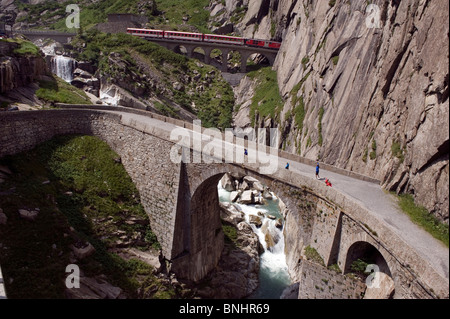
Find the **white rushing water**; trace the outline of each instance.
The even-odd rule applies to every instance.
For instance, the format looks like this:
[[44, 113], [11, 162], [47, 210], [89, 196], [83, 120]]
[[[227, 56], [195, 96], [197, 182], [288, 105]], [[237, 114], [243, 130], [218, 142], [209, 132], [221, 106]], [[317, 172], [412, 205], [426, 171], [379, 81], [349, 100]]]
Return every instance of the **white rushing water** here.
[[73, 78], [73, 72], [75, 68], [76, 61], [73, 59], [69, 57], [59, 56], [61, 55], [57, 55], [51, 58], [51, 66], [52, 72], [65, 81], [69, 83], [72, 82]]
[[[257, 235], [261, 244], [264, 248], [264, 252], [260, 257], [260, 287], [248, 298], [265, 299], [278, 299], [285, 288], [291, 284], [291, 280], [289, 276], [284, 249], [284, 237], [282, 229], [276, 227], [276, 221], [267, 217], [269, 214], [278, 218], [282, 218], [277, 200], [274, 196], [274, 200], [267, 200], [267, 205], [245, 205], [234, 203], [244, 212], [246, 221]], [[218, 186], [219, 201], [230, 203], [230, 195], [231, 193], [222, 188], [220, 182]], [[258, 228], [254, 225], [249, 223], [249, 216], [252, 215], [258, 216], [258, 212], [262, 212], [264, 216], [259, 215], [262, 220], [262, 227]], [[274, 239], [278, 240], [276, 244], [272, 247], [268, 248], [263, 230], [266, 227]]]

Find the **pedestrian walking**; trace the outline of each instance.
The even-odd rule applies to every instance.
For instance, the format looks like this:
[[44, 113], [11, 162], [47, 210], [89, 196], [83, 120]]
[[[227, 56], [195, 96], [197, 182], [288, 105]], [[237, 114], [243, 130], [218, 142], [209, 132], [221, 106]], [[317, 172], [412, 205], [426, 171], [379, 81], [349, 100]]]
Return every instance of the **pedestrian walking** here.
[[320, 179], [319, 172], [320, 169], [319, 162], [317, 162], [316, 171], [316, 179]]
[[288, 162], [285, 167], [285, 169], [287, 169], [288, 170], [290, 165], [289, 164]]

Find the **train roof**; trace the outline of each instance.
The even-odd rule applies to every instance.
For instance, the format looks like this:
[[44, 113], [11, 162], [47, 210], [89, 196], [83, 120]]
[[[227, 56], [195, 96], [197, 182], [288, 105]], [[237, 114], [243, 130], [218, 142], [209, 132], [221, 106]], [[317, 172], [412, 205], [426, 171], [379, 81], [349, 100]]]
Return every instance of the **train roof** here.
[[154, 31], [161, 32], [164, 30], [150, 29], [134, 28], [127, 28], [127, 30], [132, 30], [147, 31]]

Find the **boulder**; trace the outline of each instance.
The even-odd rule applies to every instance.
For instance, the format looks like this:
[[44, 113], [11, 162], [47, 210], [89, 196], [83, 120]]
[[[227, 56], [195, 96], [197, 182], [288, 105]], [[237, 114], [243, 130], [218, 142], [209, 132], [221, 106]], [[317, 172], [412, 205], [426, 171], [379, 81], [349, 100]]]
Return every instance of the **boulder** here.
[[75, 255], [78, 260], [81, 260], [91, 255], [95, 252], [95, 249], [89, 242], [86, 246], [79, 248], [75, 246], [72, 246], [72, 249]]
[[235, 184], [233, 179], [229, 174], [225, 174], [222, 178], [221, 181], [221, 185], [226, 191], [231, 192], [236, 190], [235, 188]]
[[36, 210], [30, 211], [24, 209], [20, 209], [19, 212], [19, 216], [24, 219], [31, 221], [33, 221], [37, 218], [39, 213]]
[[239, 199], [240, 195], [240, 192], [236, 191], [232, 191], [230, 195], [230, 201], [234, 203], [235, 202]]
[[80, 289], [67, 289], [66, 294], [69, 299], [118, 299], [122, 293], [122, 289], [118, 287], [112, 285], [106, 281], [105, 276], [101, 276], [93, 278], [87, 277], [80, 277]]
[[247, 190], [242, 193], [238, 202], [245, 205], [248, 204], [252, 204], [254, 201], [254, 196], [252, 191]]
[[261, 217], [254, 215], [249, 215], [249, 223], [254, 225], [258, 228], [260, 228], [262, 225], [262, 221]]
[[279, 219], [277, 220], [275, 226], [280, 229], [283, 227], [282, 219], [281, 218], [277, 218]]
[[279, 242], [280, 238], [281, 237], [277, 234], [276, 230], [270, 228], [270, 224], [267, 220], [261, 228], [261, 230], [265, 237], [266, 246], [268, 250], [270, 250]]
[[263, 198], [268, 200], [272, 200], [273, 198], [273, 196], [271, 192], [266, 188], [265, 188], [262, 194]]
[[250, 188], [249, 184], [245, 181], [243, 181], [239, 186], [239, 190], [244, 190], [242, 191], [250, 190]]

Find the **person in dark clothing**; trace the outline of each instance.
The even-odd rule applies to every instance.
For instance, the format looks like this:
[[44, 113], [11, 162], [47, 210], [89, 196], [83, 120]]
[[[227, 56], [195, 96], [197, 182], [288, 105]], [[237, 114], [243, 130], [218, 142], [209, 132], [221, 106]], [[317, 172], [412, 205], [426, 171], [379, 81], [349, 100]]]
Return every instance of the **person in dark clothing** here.
[[285, 169], [289, 169], [289, 165], [290, 166], [288, 162], [285, 167]]
[[248, 153], [247, 149], [244, 149], [244, 155], [247, 156], [248, 154]]
[[316, 172], [316, 179], [320, 179], [319, 173], [320, 167], [318, 162], [317, 161]]

